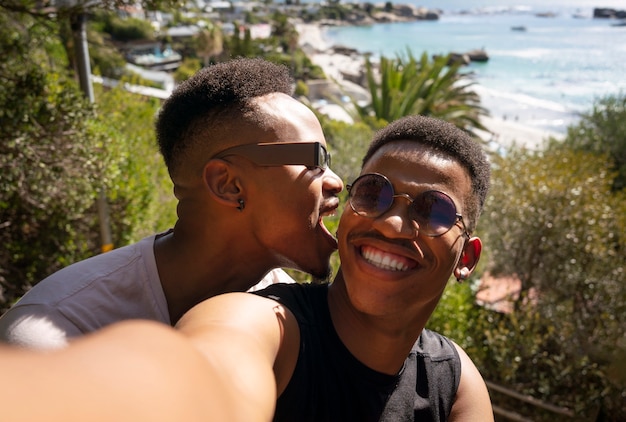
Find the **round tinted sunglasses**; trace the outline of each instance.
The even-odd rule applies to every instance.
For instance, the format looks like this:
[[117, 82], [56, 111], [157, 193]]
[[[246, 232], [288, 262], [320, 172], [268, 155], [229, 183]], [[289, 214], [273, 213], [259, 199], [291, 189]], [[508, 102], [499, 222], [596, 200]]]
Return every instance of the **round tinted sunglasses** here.
[[403, 193], [396, 194], [389, 179], [381, 174], [371, 173], [361, 175], [352, 184], [347, 185], [350, 207], [359, 215], [370, 218], [377, 218], [391, 208], [396, 197], [402, 197], [410, 201], [409, 216], [419, 225], [419, 232], [431, 237], [441, 236], [449, 231], [459, 220], [462, 224], [464, 234], [469, 238], [469, 235], [461, 214], [457, 213], [456, 207], [452, 199], [446, 194], [440, 191], [432, 190], [421, 193], [413, 198]]

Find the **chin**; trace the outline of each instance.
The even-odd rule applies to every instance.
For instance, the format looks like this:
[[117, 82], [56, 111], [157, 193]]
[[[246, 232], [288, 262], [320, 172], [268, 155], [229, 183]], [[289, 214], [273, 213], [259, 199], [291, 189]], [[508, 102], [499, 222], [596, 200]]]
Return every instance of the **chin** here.
[[328, 283], [331, 281], [332, 273], [332, 269], [329, 265], [324, 271], [322, 271], [315, 273], [310, 273], [313, 278], [312, 282], [315, 283], [321, 284], [322, 283]]

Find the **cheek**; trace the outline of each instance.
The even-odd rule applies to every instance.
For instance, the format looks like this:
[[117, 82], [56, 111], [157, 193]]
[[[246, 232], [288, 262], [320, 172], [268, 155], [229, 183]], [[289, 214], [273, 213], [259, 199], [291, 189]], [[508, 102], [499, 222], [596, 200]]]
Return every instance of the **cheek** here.
[[455, 269], [462, 250], [462, 240], [461, 238], [456, 242], [442, 242], [439, 244], [434, 244], [432, 247], [433, 253], [440, 258], [439, 266], [442, 273], [452, 273]]
[[341, 215], [339, 221], [336, 234], [339, 242], [341, 243], [345, 243], [346, 235], [351, 224], [351, 218], [353, 218], [354, 214], [348, 203], [346, 203], [343, 210]]
[[276, 206], [276, 211], [280, 213], [276, 217], [279, 223], [285, 225], [299, 225], [301, 228], [303, 224], [311, 227], [315, 225], [319, 216], [320, 201], [314, 193], [303, 186], [299, 191], [290, 191], [277, 201]]

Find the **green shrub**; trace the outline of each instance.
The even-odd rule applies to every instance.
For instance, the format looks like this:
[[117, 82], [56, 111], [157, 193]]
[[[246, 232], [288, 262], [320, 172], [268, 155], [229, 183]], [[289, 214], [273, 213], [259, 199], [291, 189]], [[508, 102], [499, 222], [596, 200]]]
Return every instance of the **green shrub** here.
[[[96, 88], [96, 109], [86, 101], [73, 78], [65, 73], [66, 59], [56, 57], [64, 50], [53, 45], [50, 28], [2, 15], [0, 19], [0, 50], [5, 58], [0, 64], [0, 174], [0, 240], [4, 246], [0, 250], [0, 313], [37, 282], [53, 272], [76, 261], [100, 252], [100, 233], [96, 198], [104, 188], [108, 198], [114, 246], [120, 246], [136, 240], [154, 231], [168, 229], [175, 220], [173, 199], [170, 182], [154, 141], [153, 121], [160, 102], [115, 90], [103, 92]], [[29, 29], [28, 36], [23, 36], [24, 27]]]
[[550, 402], [571, 407], [580, 413], [600, 403], [617, 420], [626, 417], [626, 409], [622, 395], [626, 386], [624, 380], [613, 376], [615, 365], [625, 355], [626, 299], [626, 241], [625, 234], [626, 197], [624, 192], [612, 190], [616, 172], [610, 171], [610, 159], [605, 155], [579, 151], [564, 145], [539, 152], [511, 150], [503, 157], [494, 157], [492, 187], [483, 216], [486, 248], [491, 250], [490, 269], [494, 274], [517, 275], [521, 281], [522, 297], [534, 297], [526, 307], [519, 300], [515, 313], [494, 325], [484, 325], [488, 355], [482, 363], [490, 377], [506, 382], [521, 391]]

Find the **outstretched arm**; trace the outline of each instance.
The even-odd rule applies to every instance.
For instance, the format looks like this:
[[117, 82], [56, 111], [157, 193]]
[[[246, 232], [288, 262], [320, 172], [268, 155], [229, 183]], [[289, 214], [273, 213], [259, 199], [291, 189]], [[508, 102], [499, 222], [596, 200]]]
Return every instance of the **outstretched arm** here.
[[[72, 342], [67, 348], [47, 353], [30, 351], [15, 347], [0, 346], [0, 371], [3, 381], [0, 386], [0, 394], [4, 404], [2, 414], [3, 419], [14, 421], [26, 421], [43, 420], [55, 422], [110, 421], [164, 421], [178, 420], [257, 421], [270, 420], [267, 413], [252, 416], [239, 407], [232, 399], [234, 392], [228, 382], [216, 383], [222, 375], [217, 363], [208, 360], [180, 333], [165, 325], [144, 321], [130, 321], [113, 325], [99, 332]], [[35, 404], [31, 398], [38, 397]]]
[[[284, 334], [298, 328], [293, 315], [272, 300], [250, 294], [236, 293], [213, 298], [192, 309], [178, 322], [179, 331], [158, 323], [146, 321], [128, 321], [116, 324], [72, 342], [66, 348], [49, 352], [31, 351], [12, 346], [0, 346], [0, 396], [6, 405], [1, 412], [4, 419], [16, 422], [39, 420], [55, 422], [107, 422], [112, 420], [133, 421], [141, 420], [163, 422], [172, 420], [234, 422], [259, 422], [272, 420], [277, 394], [277, 379], [282, 386], [288, 381], [297, 357], [299, 335], [297, 331], [284, 338]], [[32, 396], [37, 396], [37, 404], [32, 403]]]
[[452, 422], [472, 422], [477, 421], [488, 422], [494, 420], [493, 412], [489, 395], [486, 385], [480, 373], [472, 361], [463, 349], [454, 343], [460, 357], [461, 363], [461, 374], [460, 381], [455, 400], [451, 412], [449, 420]]

